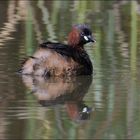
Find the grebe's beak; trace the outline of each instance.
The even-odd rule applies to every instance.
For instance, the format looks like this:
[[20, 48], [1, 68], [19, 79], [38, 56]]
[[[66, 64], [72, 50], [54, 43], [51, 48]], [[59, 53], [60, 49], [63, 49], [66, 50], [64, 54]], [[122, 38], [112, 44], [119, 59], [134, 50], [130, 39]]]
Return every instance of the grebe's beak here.
[[91, 42], [95, 43], [96, 41], [93, 36], [89, 35], [88, 38], [89, 42]]
[[85, 41], [87, 42], [85, 43], [94, 42], [92, 43], [96, 42], [96, 41], [92, 35], [88, 35], [88, 36], [85, 35], [83, 36]]

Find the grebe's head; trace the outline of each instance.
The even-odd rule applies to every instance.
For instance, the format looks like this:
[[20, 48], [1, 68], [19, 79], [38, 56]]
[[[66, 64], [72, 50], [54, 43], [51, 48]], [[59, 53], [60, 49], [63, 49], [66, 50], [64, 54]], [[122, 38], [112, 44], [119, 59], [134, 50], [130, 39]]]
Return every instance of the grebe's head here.
[[78, 45], [82, 46], [87, 43], [92, 42], [96, 42], [92, 35], [92, 33], [90, 29], [87, 25], [83, 24], [77, 24], [79, 25], [74, 25], [71, 32], [69, 33], [68, 40], [68, 44], [74, 47]]

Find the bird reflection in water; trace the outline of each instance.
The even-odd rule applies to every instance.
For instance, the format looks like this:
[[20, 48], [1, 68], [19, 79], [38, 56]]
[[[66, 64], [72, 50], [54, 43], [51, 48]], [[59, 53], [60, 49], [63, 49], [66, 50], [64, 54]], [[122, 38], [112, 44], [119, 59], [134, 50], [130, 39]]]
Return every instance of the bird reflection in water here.
[[67, 78], [54, 77], [46, 78], [46, 79], [42, 77], [37, 76], [35, 77], [27, 75], [24, 75], [22, 76], [24, 84], [27, 86], [36, 97], [39, 102], [42, 106], [47, 107], [62, 104], [66, 105], [66, 110], [69, 116], [72, 120], [85, 120], [89, 119], [92, 108], [87, 106], [84, 102], [83, 99], [89, 88], [92, 82], [92, 77], [90, 76], [69, 77]]

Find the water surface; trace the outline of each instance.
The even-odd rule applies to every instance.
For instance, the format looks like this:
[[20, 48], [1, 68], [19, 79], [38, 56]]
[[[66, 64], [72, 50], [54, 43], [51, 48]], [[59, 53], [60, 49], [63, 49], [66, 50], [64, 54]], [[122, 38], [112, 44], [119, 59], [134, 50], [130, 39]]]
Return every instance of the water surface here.
[[[121, 139], [140, 139], [140, 92], [140, 73], [140, 38], [140, 3], [137, 1], [121, 1], [119, 2], [109, 1], [48, 1], [38, 0], [29, 2], [20, 0], [0, 1], [0, 89], [0, 139], [48, 139], [55, 138], [67, 139]], [[66, 78], [53, 78], [45, 79], [36, 77], [24, 76], [19, 76], [16, 72], [21, 66], [21, 62], [28, 56], [32, 55], [39, 43], [47, 40], [54, 41], [58, 41], [66, 43], [67, 37], [72, 25], [79, 23], [87, 23], [93, 31], [96, 39], [96, 44], [90, 44], [85, 47], [94, 65], [94, 74], [91, 76], [85, 76]]]

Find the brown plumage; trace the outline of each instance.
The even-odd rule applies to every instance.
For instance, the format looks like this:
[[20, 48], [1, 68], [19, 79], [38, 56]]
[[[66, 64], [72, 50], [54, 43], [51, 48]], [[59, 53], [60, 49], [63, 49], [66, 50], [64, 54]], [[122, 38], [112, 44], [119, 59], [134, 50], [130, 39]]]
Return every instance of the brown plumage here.
[[63, 44], [59, 43], [46, 42], [41, 44], [37, 50], [33, 55], [33, 56], [28, 59], [27, 60], [23, 65], [22, 69], [19, 71], [23, 74], [35, 75], [44, 76], [62, 76], [81, 75], [88, 75], [92, 74], [92, 64], [88, 55], [84, 49], [83, 45], [89, 42], [94, 42], [91, 31], [89, 29], [86, 25], [77, 25], [72, 28], [72, 30], [68, 36], [68, 45]]

